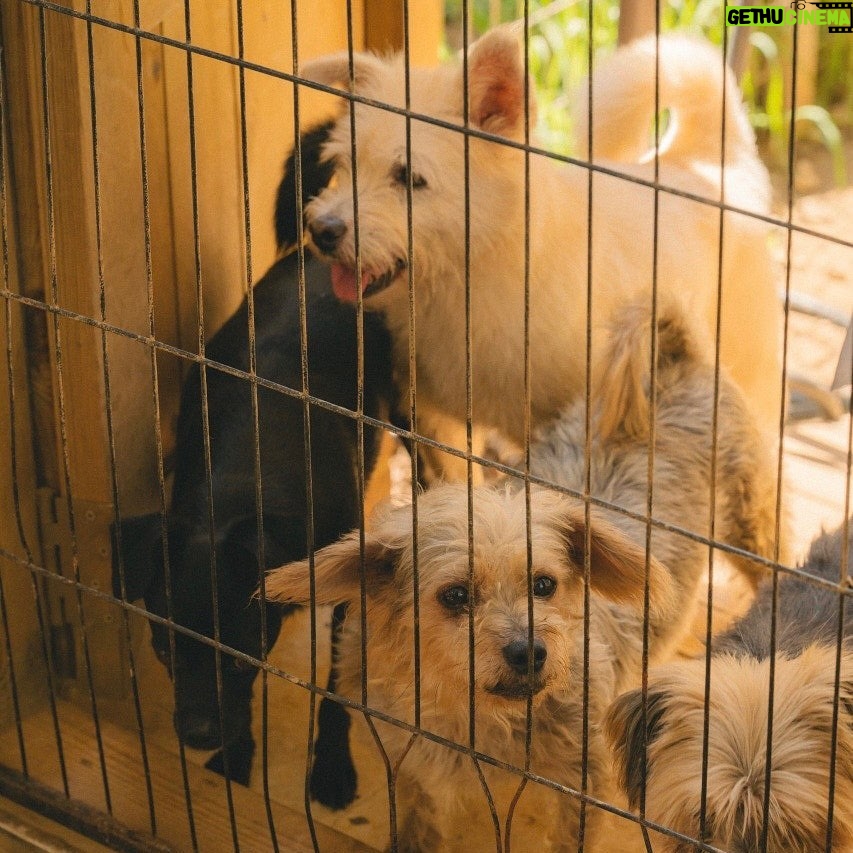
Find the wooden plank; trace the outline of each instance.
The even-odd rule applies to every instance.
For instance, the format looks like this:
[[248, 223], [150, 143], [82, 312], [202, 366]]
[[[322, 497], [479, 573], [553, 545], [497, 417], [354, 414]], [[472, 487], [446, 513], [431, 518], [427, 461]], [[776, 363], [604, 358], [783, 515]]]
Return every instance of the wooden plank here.
[[365, 0], [365, 44], [368, 49], [381, 53], [404, 50], [405, 9], [408, 5], [409, 49], [412, 64], [416, 66], [433, 66], [438, 63], [440, 46], [444, 29], [444, 5], [438, 0], [423, 0], [417, 3], [409, 3], [405, 0]]
[[[130, 829], [140, 832], [150, 832], [148, 796], [140, 758], [139, 740], [135, 733], [103, 721], [101, 727], [113, 817]], [[105, 811], [105, 797], [92, 721], [84, 711], [67, 703], [60, 706], [63, 753], [67, 770], [71, 799]], [[180, 851], [192, 850], [186, 795], [178, 756], [150, 743], [148, 747], [156, 822], [156, 837]], [[218, 853], [231, 847], [232, 831], [222, 777], [188, 763], [190, 799], [199, 853]], [[43, 712], [27, 719], [24, 724], [31, 777], [38, 782], [60, 790], [58, 751], [49, 714]], [[260, 851], [272, 849], [265, 805], [261, 796], [238, 784], [231, 787], [236, 819], [237, 840], [242, 851]], [[280, 848], [295, 853], [314, 850], [304, 816], [273, 801], [271, 808]], [[330, 853], [366, 853], [370, 848], [321, 824], [316, 824], [319, 848]], [[18, 770], [17, 739], [14, 730], [0, 731], [0, 764]]]
[[[31, 498], [36, 486], [37, 478], [32, 440], [32, 424], [30, 404], [31, 376], [27, 366], [25, 339], [25, 314], [41, 314], [34, 309], [26, 309], [9, 297], [8, 312], [5, 298], [0, 300], [0, 434], [7, 437], [0, 451], [0, 517], [5, 520], [0, 526], [0, 547], [19, 560], [38, 559], [40, 555], [35, 505]], [[45, 662], [37, 643], [37, 622], [31, 575], [25, 567], [11, 558], [0, 559], [0, 594], [4, 608], [4, 618], [0, 623], [0, 717], [0, 726], [9, 725], [15, 716], [15, 700], [22, 711], [35, 709], [45, 696]], [[13, 294], [22, 292], [16, 253], [10, 252], [8, 280], [1, 282]], [[15, 245], [15, 215], [7, 216], [7, 239]], [[10, 174], [9, 164], [7, 160], [1, 164], [7, 181]], [[7, 348], [11, 348], [11, 372], [7, 357]], [[51, 395], [48, 387], [46, 397], [49, 403]], [[11, 648], [11, 659], [6, 651]], [[35, 320], [44, 321], [40, 315]]]

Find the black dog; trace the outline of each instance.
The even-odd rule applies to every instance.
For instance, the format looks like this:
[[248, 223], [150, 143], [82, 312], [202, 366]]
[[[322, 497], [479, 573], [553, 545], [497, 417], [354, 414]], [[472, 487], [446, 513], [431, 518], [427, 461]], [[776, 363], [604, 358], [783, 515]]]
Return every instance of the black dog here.
[[[252, 595], [264, 570], [307, 555], [309, 520], [313, 525], [313, 547], [323, 547], [359, 525], [356, 419], [310, 405], [311, 512], [307, 484], [304, 402], [286, 393], [259, 385], [257, 395], [262, 510], [260, 536], [255, 477], [255, 432], [250, 381], [208, 366], [204, 384], [199, 366], [194, 365], [183, 389], [177, 432], [173, 491], [168, 516], [168, 576], [164, 564], [160, 514], [121, 521], [121, 546], [128, 599], [143, 597], [150, 612], [171, 617], [178, 624], [254, 657], [262, 655], [262, 608]], [[207, 766], [247, 785], [255, 746], [251, 734], [251, 690], [258, 669], [176, 631], [173, 669], [168, 629], [152, 622], [152, 641], [159, 658], [171, 668], [175, 686], [175, 728], [181, 741], [191, 747], [220, 750]], [[308, 391], [314, 397], [354, 411], [358, 402], [357, 316], [354, 309], [337, 301], [331, 293], [328, 267], [305, 255]], [[299, 391], [302, 384], [298, 255], [292, 254], [277, 262], [254, 288], [256, 371], [260, 378]], [[356, 780], [348, 743], [349, 717], [341, 706], [323, 699], [311, 786], [313, 796], [328, 807], [341, 808], [354, 799]], [[393, 403], [389, 336], [377, 315], [367, 314], [363, 326], [363, 410], [371, 418], [387, 417]], [[206, 355], [209, 360], [243, 371], [249, 371], [248, 305], [246, 301], [207, 344]], [[294, 244], [297, 236], [296, 187], [292, 155], [278, 193], [276, 235], [283, 248]], [[323, 176], [318, 153], [329, 127], [324, 126], [302, 137], [303, 202]], [[268, 605], [264, 608], [266, 649], [275, 642], [285, 610]], [[364, 467], [367, 475], [375, 464], [380, 431], [364, 428]], [[205, 449], [203, 391], [207, 405], [209, 464]], [[335, 612], [333, 631], [344, 614]], [[328, 689], [334, 690], [334, 666]]]

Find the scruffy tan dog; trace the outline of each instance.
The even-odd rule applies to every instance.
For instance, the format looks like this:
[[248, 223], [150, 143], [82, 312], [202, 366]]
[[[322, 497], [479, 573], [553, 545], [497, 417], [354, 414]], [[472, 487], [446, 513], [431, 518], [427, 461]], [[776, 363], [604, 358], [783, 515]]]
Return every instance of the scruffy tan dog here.
[[[472, 745], [479, 752], [518, 769], [525, 768], [526, 697], [532, 697], [531, 773], [576, 791], [582, 786], [584, 561], [586, 535], [583, 506], [566, 497], [537, 487], [531, 491], [531, 570], [528, 576], [525, 492], [507, 487], [477, 487], [473, 492], [473, 567], [469, 576], [468, 491], [462, 484], [445, 484], [426, 491], [417, 502], [417, 589], [421, 682], [416, 686], [413, 642], [415, 574], [412, 507], [390, 508], [366, 537], [363, 565], [356, 533], [316, 553], [314, 575], [317, 604], [352, 602], [340, 646], [340, 691], [360, 703], [364, 683], [366, 705], [427, 731], [410, 745], [410, 730], [390, 725], [380, 726], [383, 743], [394, 766], [403, 756], [397, 786], [400, 850], [471, 850], [471, 833], [490, 824], [488, 802], [475, 764], [464, 748]], [[616, 661], [623, 642], [638, 643], [647, 560], [643, 549], [606, 524], [594, 519], [589, 530], [592, 601], [590, 629], [588, 794], [612, 802], [608, 753], [597, 725], [614, 690]], [[510, 809], [522, 776], [483, 761], [479, 764], [493, 800], [501, 833], [519, 850], [576, 849], [580, 806], [577, 798], [541, 784], [528, 783], [516, 808]], [[273, 571], [267, 577], [266, 594], [272, 601], [309, 602], [309, 568], [305, 560]], [[653, 606], [670, 611], [668, 572], [652, 558], [648, 573]], [[363, 582], [366, 596], [366, 636], [362, 639], [358, 605]], [[599, 815], [589, 808], [587, 838], [593, 837]], [[430, 739], [432, 735], [463, 747], [461, 751]], [[473, 698], [474, 718], [469, 717], [469, 688]], [[363, 640], [368, 668], [361, 670]], [[419, 686], [419, 718], [414, 706]]]
[[[676, 196], [603, 171], [590, 176], [587, 166], [561, 163], [537, 152], [525, 158], [526, 125], [535, 125], [535, 103], [525, 106], [526, 74], [516, 30], [500, 26], [471, 45], [467, 63], [467, 111], [462, 64], [406, 71], [402, 57], [352, 56], [354, 110], [343, 109], [323, 153], [336, 178], [306, 206], [307, 229], [316, 253], [330, 265], [335, 294], [353, 302], [361, 293], [368, 308], [383, 311], [394, 342], [395, 360], [401, 383], [415, 379], [419, 404], [463, 420], [467, 412], [466, 294], [470, 294], [471, 391], [474, 427], [494, 428], [521, 445], [525, 438], [525, 281], [529, 281], [530, 414], [534, 428], [548, 422], [584, 391], [587, 316], [592, 315], [594, 362], [606, 346], [599, 333], [626, 300], [651, 293], [654, 279], [660, 292], [679, 298], [685, 311], [711, 332], [716, 326], [718, 286], [722, 282], [721, 359], [764, 424], [778, 424], [781, 389], [779, 352], [781, 315], [767, 257], [765, 224], [735, 212], [725, 213], [722, 232], [719, 208], [684, 197], [684, 192], [719, 203], [724, 183], [726, 204], [767, 214], [770, 188], [733, 77], [725, 71], [721, 54], [706, 42], [677, 36], [660, 37], [660, 62], [655, 61], [653, 40], [629, 45], [598, 67], [594, 78], [593, 159], [599, 166], [680, 191]], [[304, 77], [331, 86], [350, 84], [350, 57], [344, 52], [305, 63]], [[659, 148], [658, 173], [648, 153], [655, 112], [655, 69], [660, 69], [659, 107], [670, 111], [671, 123]], [[409, 377], [410, 271], [414, 288], [416, 377]], [[407, 108], [415, 115], [409, 122], [400, 111]], [[720, 173], [724, 143], [726, 178]], [[577, 150], [585, 158], [585, 137]], [[593, 300], [587, 304], [588, 276]]]
[[[461, 746], [473, 745], [477, 751], [516, 768], [525, 766], [526, 696], [532, 696], [531, 773], [576, 791], [581, 789], [586, 691], [588, 731], [587, 793], [612, 803], [610, 761], [600, 733], [604, 710], [617, 693], [640, 682], [643, 644], [643, 597], [647, 567], [650, 596], [648, 651], [652, 663], [661, 660], [686, 629], [699, 578], [708, 561], [707, 548], [674, 528], [705, 534], [712, 484], [709, 474], [714, 377], [677, 310], [666, 310], [659, 319], [653, 514], [674, 529], [652, 530], [652, 556], [645, 557], [646, 525], [614, 508], [591, 507], [589, 531], [582, 501], [538, 486], [531, 491], [531, 523], [528, 537], [524, 492], [513, 485], [473, 490], [472, 575], [469, 582], [468, 492], [463, 486], [439, 486], [417, 500], [416, 563], [411, 508], [391, 509], [366, 537], [363, 570], [357, 534], [316, 553], [316, 603], [359, 602], [362, 579], [367, 600], [366, 672], [361, 671], [361, 625], [355, 612], [348, 618], [341, 650], [341, 683], [344, 694], [360, 702], [365, 683], [367, 705]], [[642, 516], [646, 511], [649, 428], [649, 315], [635, 305], [620, 312], [606, 361], [614, 375], [600, 378], [593, 421], [592, 496]], [[399, 796], [405, 807], [400, 839], [404, 850], [471, 849], [467, 827], [489, 822], [487, 801], [471, 758], [422, 736], [414, 742], [400, 768]], [[738, 391], [722, 376], [719, 405], [718, 535], [727, 543], [769, 557], [772, 550], [772, 467]], [[516, 849], [576, 849], [581, 808], [577, 798], [539, 784], [528, 784], [516, 810], [509, 807], [520, 783], [518, 776], [482, 762], [482, 771], [494, 798], [498, 825]], [[532, 447], [531, 473], [576, 491], [584, 487], [584, 419], [582, 406], [576, 404]], [[304, 560], [271, 572], [265, 589], [271, 600], [309, 602], [309, 566]], [[589, 673], [583, 672], [583, 571], [587, 534], [590, 539]], [[600, 811], [588, 808], [587, 842], [609, 851]], [[394, 762], [407, 751], [410, 732], [389, 726], [385, 740]], [[414, 605], [416, 576], [420, 649], [419, 718], [415, 712]], [[469, 674], [473, 674], [474, 719], [469, 718]], [[527, 539], [532, 550], [530, 577], [527, 570]]]
[[[702, 826], [702, 775], [705, 722], [705, 659], [666, 665], [650, 680], [644, 721], [642, 714], [643, 698], [638, 689], [623, 695], [612, 705], [606, 728], [616, 751], [619, 781], [636, 808], [645, 783], [646, 818], [689, 838], [698, 838], [721, 849], [751, 853], [810, 853], [853, 850], [853, 650], [853, 605], [848, 590], [844, 595], [844, 627], [837, 701], [836, 674], [840, 600], [837, 591], [845, 548], [842, 529], [817, 539], [802, 570], [818, 582], [791, 577], [780, 580], [778, 591], [769, 807], [764, 848], [771, 621], [774, 590], [766, 583], [747, 614], [723, 636], [713, 640], [708, 707], [707, 752], [707, 789]], [[660, 835], [660, 851], [692, 850], [686, 840]], [[835, 738], [834, 791], [830, 839], [830, 787], [833, 734]], [[853, 534], [845, 552], [853, 555]]]

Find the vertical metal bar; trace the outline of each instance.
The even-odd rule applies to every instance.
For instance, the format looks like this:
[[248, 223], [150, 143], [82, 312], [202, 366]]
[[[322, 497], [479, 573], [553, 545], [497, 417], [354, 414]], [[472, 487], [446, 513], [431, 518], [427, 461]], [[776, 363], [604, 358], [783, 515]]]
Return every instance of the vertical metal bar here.
[[[59, 415], [60, 441], [62, 452], [64, 489], [71, 537], [72, 574], [76, 583], [75, 594], [88, 691], [95, 731], [103, 791], [107, 812], [112, 814], [112, 807], [102, 740], [92, 677], [92, 671], [88, 643], [88, 632], [80, 589], [79, 559], [69, 457], [62, 360], [62, 339], [58, 314], [53, 313], [54, 355], [56, 368]], [[47, 192], [47, 224], [49, 251], [49, 288], [51, 305], [59, 307], [54, 197], [53, 192], [53, 165], [50, 128], [49, 85], [48, 80], [45, 9], [39, 6], [39, 39], [41, 59], [42, 84], [41, 91], [45, 154], [45, 173]], [[67, 792], [64, 757], [61, 761], [64, 784]], [[57, 735], [59, 731], [58, 717], [55, 721]], [[61, 741], [57, 741], [62, 753]]]
[[[145, 233], [145, 247], [147, 316], [148, 334], [152, 341], [156, 339], [155, 308], [154, 298], [149, 179], [145, 119], [144, 85], [141, 38], [137, 35], [135, 41], [137, 88], [137, 106], [141, 161], [141, 171], [140, 175], [143, 200], [143, 225]], [[158, 365], [155, 347], [151, 346], [149, 352], [158, 488], [160, 512], [160, 528], [167, 618], [171, 624], [174, 618], [172, 598], [172, 578], [168, 540], [167, 495], [161, 423]], [[199, 848], [195, 824], [185, 747], [178, 738], [178, 748], [190, 840], [194, 851]], [[176, 655], [174, 631], [170, 624], [168, 630], [171, 671], [176, 672]], [[140, 25], [139, 0], [134, 0], [133, 7], [134, 26], [138, 29]], [[116, 513], [118, 535], [120, 536], [120, 513], [117, 508]]]
[[[407, 170], [406, 191], [407, 238], [407, 250], [409, 262], [407, 266], [407, 283], [409, 303], [409, 359], [410, 431], [414, 437], [410, 459], [411, 473], [413, 619], [414, 725], [418, 730], [421, 726], [420, 587], [420, 578], [418, 522], [419, 485], [418, 480], [418, 450], [416, 384], [416, 324], [414, 274], [412, 263], [414, 247], [413, 212], [413, 183], [411, 118], [408, 113], [411, 109], [411, 61], [408, 0], [403, 0], [403, 46], [405, 126], [405, 143]], [[391, 821], [396, 830], [397, 825], [396, 786], [402, 764], [418, 739], [418, 734], [413, 732], [393, 767], [389, 792], [389, 806], [392, 810]], [[367, 704], [368, 698], [365, 690], [363, 701]], [[362, 302], [359, 290], [359, 306], [361, 311]], [[366, 687], [367, 671], [365, 667], [364, 672]], [[389, 767], [387, 755], [382, 755]]]
[[[470, 216], [471, 208], [470, 185], [470, 105], [468, 52], [469, 48], [469, 0], [463, 0], [463, 129], [464, 219], [465, 261], [464, 265], [465, 283], [465, 340], [466, 362], [466, 417], [468, 544], [468, 592], [470, 601], [474, 601], [474, 515], [472, 446], [473, 442], [472, 329], [471, 272], [471, 239]], [[476, 678], [474, 622], [474, 607], [468, 607], [469, 666], [469, 749], [476, 750]], [[502, 846], [502, 835], [500, 822], [491, 792], [477, 758], [472, 755], [471, 759], [479, 781], [486, 796], [495, 833], [496, 849], [500, 853]]]
[[643, 830], [644, 842], [650, 850], [651, 845], [646, 824], [646, 792], [645, 767], [648, 747], [647, 736], [650, 605], [650, 584], [652, 525], [654, 514], [654, 477], [657, 409], [658, 313], [658, 263], [659, 259], [660, 167], [659, 147], [661, 138], [660, 117], [660, 34], [661, 21], [660, 6], [656, 1], [655, 8], [654, 152], [653, 167], [653, 229], [650, 340], [649, 409], [649, 437], [647, 461], [647, 481], [648, 485], [646, 509], [645, 561], [645, 581], [644, 585], [641, 683], [642, 698], [641, 717], [641, 730], [643, 734], [643, 782], [641, 786], [639, 807]]
[[[774, 715], [775, 667], [779, 575], [778, 568], [774, 567], [772, 579], [772, 598], [769, 655], [769, 672], [766, 750], [763, 801], [764, 817], [761, 836], [761, 848], [766, 850], [769, 831], [772, 765], [772, 746]], [[788, 338], [790, 309], [790, 290], [794, 188], [794, 171], [796, 155], [796, 131], [792, 113], [789, 130], [786, 225], [786, 258], [782, 365], [781, 385], [783, 402], [787, 379]], [[783, 461], [783, 447], [785, 424], [785, 404], [780, 407], [778, 427], [777, 484], [775, 523], [774, 561], [778, 566], [780, 556], [780, 543], [782, 519]], [[793, 31], [791, 104], [796, 104], [798, 38], [799, 24], [795, 23]]]
[[715, 318], [715, 351], [713, 380], [709, 498], [708, 537], [711, 543], [708, 555], [708, 585], [706, 603], [705, 663], [704, 686], [699, 826], [699, 840], [706, 838], [709, 757], [711, 670], [712, 653], [715, 551], [716, 537], [716, 496], [721, 356], [722, 308], [725, 225], [725, 201], [726, 137], [728, 93], [727, 86], [728, 30], [724, 28], [721, 72], [723, 81], [721, 108], [720, 195], [718, 234], [717, 302]]
[[[531, 425], [530, 301], [530, 134], [529, 37], [529, 5], [527, 0], [523, 0], [522, 33], [522, 60], [523, 72], [524, 170], [523, 301], [523, 363], [524, 410], [523, 421], [524, 443], [524, 483], [526, 550], [527, 657], [527, 674], [531, 684], [533, 679], [534, 654], [533, 555], [531, 528], [531, 494], [530, 471]], [[530, 774], [533, 727], [533, 693], [529, 690], [525, 703], [525, 729], [524, 774]], [[505, 852], [510, 852], [512, 821], [517, 804], [528, 783], [528, 776], [523, 774], [509, 806], [505, 824]]]
[[836, 640], [836, 655], [833, 694], [833, 709], [831, 731], [827, 817], [827, 830], [825, 850], [829, 853], [833, 850], [833, 829], [835, 786], [835, 776], [837, 764], [838, 736], [838, 725], [840, 709], [841, 662], [845, 636], [845, 604], [846, 596], [843, 591], [847, 586], [851, 555], [849, 547], [850, 523], [850, 484], [853, 477], [853, 417], [848, 410], [848, 425], [846, 475], [843, 522], [842, 523], [841, 556], [839, 568], [838, 625]]
[[[265, 600], [265, 588], [266, 562], [264, 529], [262, 468], [261, 463], [259, 409], [257, 378], [256, 325], [255, 317], [249, 176], [245, 67], [242, 63], [245, 58], [245, 42], [243, 8], [243, 0], [236, 0], [236, 14], [239, 64], [238, 69], [241, 165], [246, 263], [245, 267], [250, 381], [253, 440], [253, 458], [257, 531], [260, 598], [260, 657], [265, 662], [270, 651]], [[276, 853], [279, 849], [271, 803], [269, 781], [269, 751], [268, 747], [269, 719], [268, 670], [261, 667], [261, 766], [264, 804], [272, 849]]]
[[[588, 791], [590, 680], [591, 547], [591, 480], [592, 458], [592, 390], [593, 378], [592, 365], [593, 263], [594, 218], [593, 213], [594, 186], [593, 159], [593, 105], [594, 37], [594, 4], [590, 1], [587, 6], [588, 23], [587, 44], [588, 75], [587, 80], [587, 158], [589, 162], [587, 177], [587, 245], [585, 343], [586, 353], [584, 387], [585, 399], [583, 499], [584, 507], [583, 623], [583, 654], [581, 777], [580, 790], [584, 796]], [[579, 807], [578, 849], [582, 851], [585, 843], [586, 801], [582, 796]]]
[[[207, 515], [210, 553], [211, 593], [216, 684], [220, 723], [220, 730], [224, 732], [223, 686], [221, 667], [221, 633], [220, 628], [217, 566], [215, 542], [215, 519], [207, 380], [207, 368], [203, 360], [199, 365], [205, 478], [207, 487], [208, 511]], [[191, 0], [184, 0], [184, 19], [186, 51], [187, 92], [193, 233], [197, 310], [197, 339], [199, 356], [204, 359], [206, 338], [204, 324], [203, 281], [199, 219], [193, 64], [191, 19]], [[228, 751], [223, 741], [222, 748], [224, 777], [231, 832], [235, 853], [239, 852], [239, 840], [230, 779]]]
[[[107, 312], [102, 243], [101, 183], [93, 28], [91, 20], [87, 20], [86, 25], [93, 169], [95, 229], [100, 318], [103, 324], [107, 319]], [[129, 615], [125, 608], [120, 608], [127, 646], [130, 670], [131, 688], [147, 797], [151, 834], [157, 836], [157, 827], [151, 776], [151, 770], [145, 738], [135, 659], [132, 643]], [[121, 508], [117, 476], [117, 465], [111, 391], [109, 351], [106, 330], [101, 328], [101, 348], [105, 394], [105, 408], [108, 444], [110, 478], [117, 543], [117, 552], [121, 556]], [[127, 600], [126, 586], [123, 562], [119, 556], [118, 573], [122, 600]], [[141, 90], [141, 62], [139, 42], [137, 38], [137, 63], [138, 82]], [[150, 256], [150, 233], [146, 230], [146, 257]], [[91, 15], [91, 1], [87, 0], [86, 13]], [[140, 154], [144, 158], [145, 150], [143, 145]]]
[[[300, 338], [301, 390], [304, 396], [309, 393], [307, 343], [307, 305], [302, 224], [302, 156], [301, 151], [299, 86], [294, 84], [295, 180], [297, 207], [297, 241]], [[306, 537], [310, 584], [309, 618], [310, 622], [310, 680], [312, 684], [317, 684], [317, 611], [314, 560], [315, 556], [315, 528], [313, 510], [313, 477], [311, 451], [310, 403], [303, 395], [304, 450], [306, 485]], [[310, 690], [304, 785], [304, 806], [310, 835], [315, 850], [319, 849], [310, 796], [310, 776], [315, 735], [316, 693]], [[298, 75], [298, 36], [297, 1], [291, 2], [292, 45], [293, 73]]]

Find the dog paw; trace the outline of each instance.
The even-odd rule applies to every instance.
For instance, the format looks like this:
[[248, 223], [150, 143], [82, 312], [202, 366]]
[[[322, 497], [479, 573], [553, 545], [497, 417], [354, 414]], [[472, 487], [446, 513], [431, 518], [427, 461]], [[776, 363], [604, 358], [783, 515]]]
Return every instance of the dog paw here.
[[357, 787], [357, 773], [348, 752], [337, 751], [333, 754], [317, 748], [310, 776], [310, 792], [312, 799], [333, 810], [340, 810], [352, 803], [355, 798]]
[[228, 777], [231, 781], [244, 786], [248, 786], [250, 781], [253, 758], [255, 750], [254, 739], [250, 738], [241, 738], [218, 751], [206, 762], [205, 767], [224, 777]]

